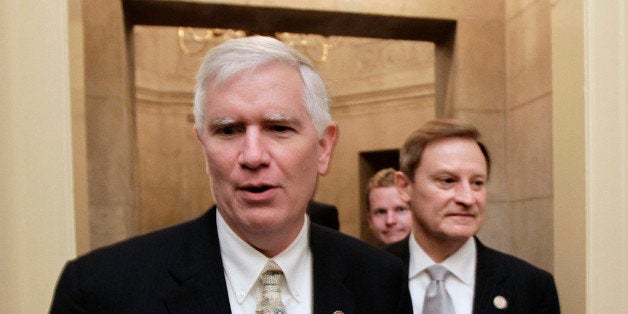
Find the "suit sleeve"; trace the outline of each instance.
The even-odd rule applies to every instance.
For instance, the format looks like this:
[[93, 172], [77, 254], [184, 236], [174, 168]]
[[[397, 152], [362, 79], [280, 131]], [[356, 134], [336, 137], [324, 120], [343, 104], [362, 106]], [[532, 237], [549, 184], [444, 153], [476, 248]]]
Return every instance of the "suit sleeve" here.
[[559, 300], [557, 290], [553, 276], [549, 275], [551, 276], [546, 280], [545, 279], [545, 284], [543, 289], [539, 289], [539, 291], [544, 291], [544, 295], [542, 296], [541, 302], [538, 309], [537, 313], [556, 314], [560, 312]]
[[413, 312], [411, 297], [409, 293], [408, 285], [408, 281], [406, 273], [404, 271], [402, 278], [402, 289], [400, 293], [400, 302], [398, 308], [397, 313], [404, 314], [412, 314]]
[[49, 313], [88, 313], [88, 312], [81, 300], [81, 296], [79, 278], [75, 264], [69, 261], [65, 266], [57, 283]]

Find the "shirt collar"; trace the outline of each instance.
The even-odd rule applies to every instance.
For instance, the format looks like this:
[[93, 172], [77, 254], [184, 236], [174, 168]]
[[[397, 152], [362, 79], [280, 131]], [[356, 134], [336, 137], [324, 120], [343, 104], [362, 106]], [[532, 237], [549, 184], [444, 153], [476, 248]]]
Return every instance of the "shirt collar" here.
[[[269, 259], [243, 240], [231, 229], [217, 210], [217, 228], [219, 236], [220, 249], [225, 271], [234, 293], [241, 304], [249, 293], [255, 293], [253, 288], [257, 282], [258, 277]], [[307, 215], [304, 215], [304, 225], [295, 239], [284, 251], [272, 258], [281, 268], [284, 273], [288, 290], [292, 297], [299, 302], [303, 294], [298, 291], [307, 291], [302, 286], [306, 281], [300, 279], [310, 273], [303, 269], [302, 265], [308, 265], [311, 258], [308, 239], [309, 229], [309, 221]]]
[[[441, 263], [440, 264], [444, 266], [463, 283], [473, 288], [475, 281], [476, 257], [477, 256], [476, 245], [473, 237], [470, 237], [460, 249]], [[409, 252], [411, 257], [409, 264], [409, 277], [410, 279], [421, 274], [428, 267], [436, 263], [423, 251], [416, 241], [413, 232], [410, 234], [409, 245]]]

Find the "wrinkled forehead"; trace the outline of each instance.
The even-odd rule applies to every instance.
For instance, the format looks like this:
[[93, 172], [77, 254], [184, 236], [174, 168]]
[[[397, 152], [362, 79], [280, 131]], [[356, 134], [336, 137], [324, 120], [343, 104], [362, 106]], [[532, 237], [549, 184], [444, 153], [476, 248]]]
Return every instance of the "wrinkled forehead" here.
[[464, 166], [469, 169], [487, 176], [487, 161], [479, 145], [474, 139], [459, 137], [452, 137], [435, 140], [427, 143], [422, 152], [418, 165], [417, 170], [426, 167], [432, 168], [437, 166], [444, 167], [459, 167]]

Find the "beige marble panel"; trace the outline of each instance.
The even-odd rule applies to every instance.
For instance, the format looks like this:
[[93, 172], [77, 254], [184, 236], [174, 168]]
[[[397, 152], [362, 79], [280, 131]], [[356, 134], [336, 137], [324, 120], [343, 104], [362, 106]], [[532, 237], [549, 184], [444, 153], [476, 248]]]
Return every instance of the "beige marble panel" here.
[[488, 201], [485, 209], [483, 226], [477, 236], [485, 245], [497, 250], [510, 254], [516, 254], [514, 244], [514, 234], [512, 233], [513, 217], [512, 210], [509, 202], [504, 202], [494, 201], [489, 196]]
[[457, 113], [457, 118], [470, 122], [480, 130], [481, 136], [481, 140], [486, 146], [489, 152], [491, 159], [491, 172], [488, 187], [488, 198], [493, 201], [500, 202], [507, 201], [509, 198], [508, 194], [507, 177], [508, 173], [506, 167], [507, 162], [505, 149], [506, 145], [504, 113], [498, 112], [489, 112], [462, 111]]
[[353, 111], [339, 113], [332, 110], [332, 113], [340, 128], [339, 139], [335, 149], [329, 173], [320, 180], [316, 196], [319, 200], [336, 204], [340, 211], [341, 231], [359, 237], [360, 233], [360, 209], [359, 153], [380, 150], [399, 148], [408, 134], [428, 120], [434, 118], [435, 112], [433, 94], [422, 98], [408, 100], [397, 103], [379, 103], [379, 110], [360, 111], [360, 106], [352, 106]]
[[517, 202], [488, 202], [484, 217], [484, 224], [478, 236], [485, 245], [506, 253], [514, 255], [548, 271], [553, 271], [553, 202], [551, 198], [541, 198]]
[[550, 30], [550, 6], [548, 1], [537, 1], [520, 14], [508, 21], [506, 29], [506, 38], [507, 72], [506, 79], [508, 86], [508, 99], [509, 107], [515, 107], [546, 94], [551, 91], [551, 60], [550, 55], [551, 51]]
[[128, 59], [121, 1], [95, 0], [83, 7], [85, 62], [85, 120], [87, 139], [87, 175], [89, 202], [90, 245], [92, 249], [135, 235], [135, 137], [133, 105], [132, 107], [130, 64]]
[[89, 132], [88, 152], [88, 170], [89, 182], [90, 206], [104, 207], [108, 205], [115, 206], [121, 206], [121, 204], [132, 207], [134, 197], [133, 193], [134, 183], [131, 179], [134, 173], [134, 131], [129, 121], [131, 117], [124, 99], [120, 97], [108, 97], [88, 96], [85, 101], [88, 106], [87, 128]]
[[485, 245], [506, 253], [511, 254], [527, 261], [545, 270], [552, 271], [553, 267], [553, 202], [551, 198], [542, 198], [516, 202], [489, 202], [484, 215], [484, 224], [478, 236]]
[[124, 25], [121, 6], [118, 1], [100, 0], [94, 0], [88, 5], [83, 6], [84, 18], [85, 41], [84, 43], [86, 91], [88, 95], [111, 96], [127, 97], [130, 87], [128, 72], [126, 45], [124, 41]]
[[552, 157], [552, 132], [551, 121], [552, 117], [551, 100], [551, 95], [547, 95], [531, 103], [508, 112], [507, 147], [508, 186], [511, 199], [516, 200], [543, 197], [549, 197], [553, 194]]
[[414, 16], [431, 16], [440, 18], [455, 19], [502, 19], [504, 15], [504, 6], [506, 1], [500, 0], [467, 0], [463, 1], [455, 0], [434, 0], [426, 1], [404, 0], [399, 2], [401, 13], [410, 14]]
[[457, 54], [455, 60], [456, 75], [454, 89], [456, 97], [454, 107], [458, 110], [472, 109], [477, 110], [504, 110], [506, 102], [506, 86], [504, 82], [505, 69], [504, 24], [503, 19], [487, 20], [459, 20], [456, 45]]
[[133, 216], [133, 206], [121, 204], [119, 205], [105, 205], [101, 206], [95, 205], [90, 205], [90, 244], [92, 249], [108, 245], [128, 238], [135, 234], [135, 220]]
[[[327, 41], [332, 45], [327, 62], [317, 62], [316, 64], [328, 86], [331, 96], [358, 94], [370, 92], [377, 90], [388, 90], [406, 86], [411, 86], [434, 83], [434, 44], [429, 42], [394, 40], [381, 40], [369, 38], [338, 37], [333, 36]], [[312, 53], [311, 56], [318, 57], [320, 53]], [[316, 42], [316, 36], [311, 42]]]
[[210, 190], [209, 180], [205, 171], [205, 162], [201, 147], [193, 132], [193, 122], [188, 104], [164, 104], [140, 101], [137, 105], [137, 120], [138, 172], [139, 194], [138, 233], [144, 233], [195, 218], [208, 209], [213, 203]]
[[512, 18], [528, 9], [528, 7], [534, 5], [535, 2], [544, 1], [549, 1], [547, 0], [510, 0], [504, 1], [505, 7], [505, 16], [506, 20], [512, 19]]
[[507, 128], [506, 132], [507, 144], [507, 167], [509, 196], [511, 200], [513, 225], [511, 232], [514, 239], [513, 253], [518, 256], [540, 267], [551, 271], [553, 267], [553, 242], [552, 125], [550, 35], [550, 9], [549, 0], [531, 1], [522, 0], [509, 3], [507, 7], [506, 42], [507, 69], [506, 80], [508, 95]]
[[499, 18], [503, 17], [504, 11], [504, 0], [468, 0], [464, 1], [454, 0], [425, 0], [421, 1], [411, 0], [384, 1], [378, 0], [363, 0], [359, 1], [351, 0], [304, 0], [300, 1], [286, 0], [194, 0], [194, 2], [207, 3], [225, 3], [230, 4], [280, 7], [302, 9], [329, 10], [375, 14], [413, 16], [421, 16], [452, 19], [465, 17], [476, 18]]
[[191, 54], [186, 54], [180, 49], [178, 27], [160, 26], [134, 26], [135, 68], [136, 84], [141, 87], [163, 92], [192, 92], [194, 87], [196, 74], [204, 53], [216, 44], [214, 41], [200, 43], [190, 40], [192, 36], [202, 36], [206, 35], [206, 30], [199, 28], [184, 28], [182, 43], [185, 49], [189, 49]]
[[553, 239], [554, 235], [553, 220], [553, 198], [540, 198], [511, 203], [512, 210], [511, 214], [513, 223], [510, 231], [514, 239], [513, 246], [513, 254], [541, 268], [552, 272], [554, 267], [553, 261], [554, 243]]

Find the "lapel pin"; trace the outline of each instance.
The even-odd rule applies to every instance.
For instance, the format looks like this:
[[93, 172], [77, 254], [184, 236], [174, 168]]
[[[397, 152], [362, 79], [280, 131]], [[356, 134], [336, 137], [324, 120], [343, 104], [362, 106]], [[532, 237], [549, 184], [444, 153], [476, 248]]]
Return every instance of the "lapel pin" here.
[[508, 306], [508, 302], [505, 297], [499, 295], [494, 298], [493, 303], [496, 308], [501, 310], [505, 310]]

